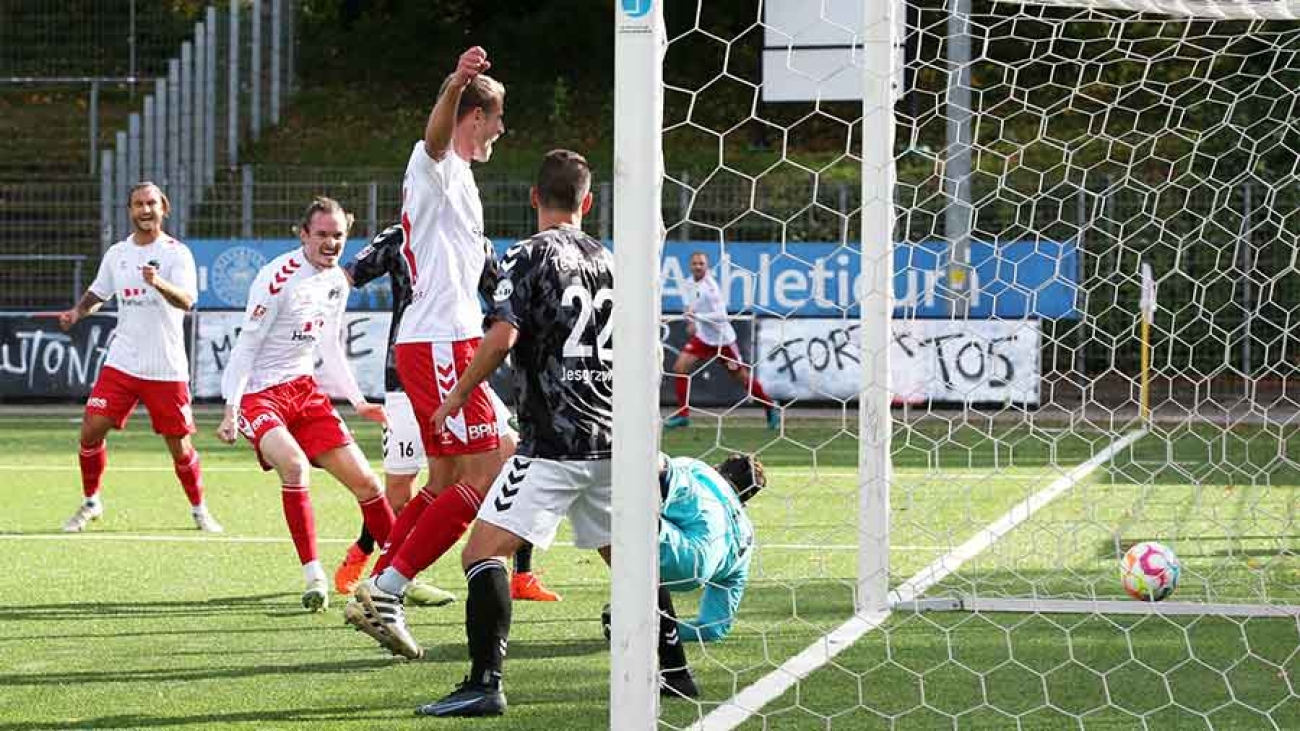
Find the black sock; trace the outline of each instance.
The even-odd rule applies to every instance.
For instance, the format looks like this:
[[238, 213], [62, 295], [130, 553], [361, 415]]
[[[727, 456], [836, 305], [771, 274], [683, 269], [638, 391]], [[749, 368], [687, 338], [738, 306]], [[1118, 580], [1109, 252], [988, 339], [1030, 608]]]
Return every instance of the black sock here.
[[669, 674], [688, 671], [687, 658], [678, 633], [677, 620], [670, 593], [661, 585], [658, 590], [658, 608], [660, 615], [658, 646], [660, 667], [663, 672]]
[[466, 570], [468, 594], [465, 606], [467, 639], [472, 663], [470, 681], [494, 686], [500, 682], [506, 651], [511, 618], [509, 575], [503, 562], [495, 557], [477, 561]]
[[373, 554], [375, 547], [375, 540], [363, 523], [361, 532], [356, 542], [357, 547], [365, 554], [369, 555]]
[[531, 572], [531, 563], [533, 551], [533, 545], [530, 543], [526, 543], [517, 550], [514, 556], [514, 573], [527, 573]]

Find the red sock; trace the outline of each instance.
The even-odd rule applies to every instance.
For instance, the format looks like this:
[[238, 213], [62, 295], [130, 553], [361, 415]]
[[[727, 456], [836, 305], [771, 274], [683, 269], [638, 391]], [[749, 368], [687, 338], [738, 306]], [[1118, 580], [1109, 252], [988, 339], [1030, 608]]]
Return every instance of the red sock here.
[[281, 493], [284, 516], [301, 563], [306, 564], [317, 559], [316, 534], [313, 509], [308, 488], [302, 485], [292, 485], [284, 484]]
[[187, 456], [174, 463], [175, 472], [192, 507], [196, 507], [203, 502], [202, 477], [198, 451], [191, 449]]
[[384, 494], [381, 493], [375, 497], [359, 503], [366, 529], [375, 540], [380, 543], [387, 541], [394, 523], [394, 512]]
[[765, 392], [752, 369], [749, 374], [749, 395], [753, 398], [763, 402], [765, 406], [770, 406], [772, 402]]
[[675, 415], [685, 417], [689, 417], [689, 408], [687, 405], [689, 386], [689, 377], [679, 375], [674, 377], [674, 384], [677, 401], [679, 408]]
[[396, 518], [390, 529], [387, 541], [376, 541], [381, 547], [380, 555], [375, 565], [371, 575], [376, 577], [391, 564], [396, 553], [401, 547], [418, 522], [420, 517], [425, 510], [435, 499], [427, 490], [421, 490], [406, 504]]
[[102, 477], [107, 464], [106, 443], [101, 441], [97, 446], [89, 447], [82, 443], [79, 454], [80, 469], [83, 485], [83, 494], [85, 498], [90, 499], [98, 494], [102, 485]]
[[477, 513], [482, 499], [469, 484], [459, 483], [443, 491], [423, 514], [420, 520], [393, 560], [391, 565], [406, 578], [413, 578], [433, 563], [455, 544], [465, 532]]

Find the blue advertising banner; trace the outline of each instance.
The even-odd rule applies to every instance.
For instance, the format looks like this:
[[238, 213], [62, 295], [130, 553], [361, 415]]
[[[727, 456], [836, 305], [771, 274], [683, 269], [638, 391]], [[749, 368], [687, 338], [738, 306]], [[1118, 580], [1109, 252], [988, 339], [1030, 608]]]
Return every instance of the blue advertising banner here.
[[[751, 314], [761, 317], [838, 317], [855, 315], [860, 288], [861, 258], [852, 248], [829, 242], [743, 242], [727, 245], [724, 257], [717, 242], [668, 241], [662, 266], [664, 313], [681, 313], [689, 286], [689, 257], [697, 250], [707, 254], [732, 314]], [[969, 317], [978, 319], [1077, 318], [1078, 253], [1072, 241], [1023, 240], [1003, 243], [972, 242], [970, 249]], [[298, 245], [297, 240], [197, 239], [188, 241], [199, 269], [200, 309], [243, 308], [252, 279], [267, 261]], [[937, 240], [913, 244], [897, 244], [894, 251], [895, 318], [951, 318], [952, 289], [948, 277], [948, 242]], [[349, 308], [388, 310], [392, 299], [385, 279], [351, 294]], [[496, 238], [494, 244], [501, 253], [515, 241]], [[353, 239], [348, 249], [359, 250], [361, 241]]]

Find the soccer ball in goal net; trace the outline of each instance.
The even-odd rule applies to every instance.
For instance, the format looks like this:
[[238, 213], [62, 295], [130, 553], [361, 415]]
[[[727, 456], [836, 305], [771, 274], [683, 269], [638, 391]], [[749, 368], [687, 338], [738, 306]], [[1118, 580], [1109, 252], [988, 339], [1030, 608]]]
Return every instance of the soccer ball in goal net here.
[[[666, 2], [662, 50], [662, 179], [663, 253], [664, 412], [674, 429], [637, 437], [714, 464], [735, 451], [755, 454], [766, 466], [768, 487], [746, 507], [757, 534], [748, 585], [726, 639], [687, 646], [702, 697], [662, 701], [658, 727], [704, 729], [1300, 729], [1300, 485], [1296, 321], [1300, 308], [1300, 21], [1293, 3], [1110, 0], [875, 2], [816, 0]], [[1125, 553], [1149, 541], [1178, 566], [1176, 591], [1156, 603], [1126, 595]], [[725, 351], [695, 347], [704, 279], [717, 285], [743, 365], [741, 376]], [[696, 616], [694, 593], [676, 595], [679, 616]], [[690, 264], [696, 254], [707, 260], [699, 282]], [[645, 5], [624, 2], [623, 24]]]

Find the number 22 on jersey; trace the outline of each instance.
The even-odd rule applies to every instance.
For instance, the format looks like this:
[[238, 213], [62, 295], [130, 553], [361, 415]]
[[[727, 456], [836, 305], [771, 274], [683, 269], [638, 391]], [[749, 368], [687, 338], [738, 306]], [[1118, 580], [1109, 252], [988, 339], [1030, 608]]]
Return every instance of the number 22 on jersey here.
[[[613, 304], [613, 291], [608, 288], [599, 289], [594, 297], [587, 289], [579, 285], [571, 285], [563, 291], [562, 301], [565, 308], [577, 308], [577, 318], [563, 348], [563, 357], [568, 358], [588, 359], [592, 354], [592, 346], [582, 343], [583, 336], [596, 313]], [[605, 362], [613, 362], [613, 352], [610, 344], [613, 320], [611, 315], [600, 330], [596, 339], [596, 348], [599, 359]]]

